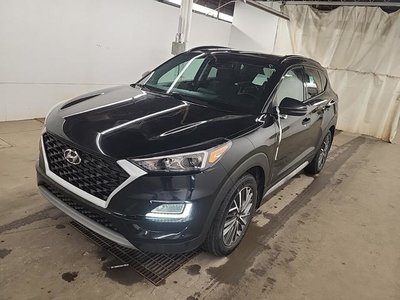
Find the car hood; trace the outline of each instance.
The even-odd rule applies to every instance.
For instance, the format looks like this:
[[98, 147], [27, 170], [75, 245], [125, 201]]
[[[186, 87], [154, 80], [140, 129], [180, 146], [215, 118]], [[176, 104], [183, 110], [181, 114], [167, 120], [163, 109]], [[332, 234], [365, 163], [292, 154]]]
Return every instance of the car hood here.
[[46, 127], [47, 131], [59, 136], [71, 144], [81, 148], [117, 159], [133, 157], [145, 157], [163, 154], [170, 154], [189, 151], [203, 150], [217, 145], [259, 125], [254, 115], [232, 113], [187, 101], [178, 99], [170, 95], [149, 92], [129, 86], [123, 86], [90, 93], [60, 104], [52, 110], [46, 120]]

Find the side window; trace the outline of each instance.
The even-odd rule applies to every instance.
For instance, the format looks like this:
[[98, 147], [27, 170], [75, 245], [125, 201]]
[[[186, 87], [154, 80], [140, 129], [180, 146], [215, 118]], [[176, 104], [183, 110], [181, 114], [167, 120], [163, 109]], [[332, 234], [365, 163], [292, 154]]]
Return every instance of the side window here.
[[322, 88], [321, 92], [324, 91], [325, 91], [327, 83], [327, 79], [325, 75], [322, 71], [319, 70], [319, 74], [321, 79], [321, 88]]
[[277, 107], [284, 98], [289, 97], [300, 101], [304, 101], [304, 94], [303, 73], [302, 68], [295, 68], [288, 71], [283, 77], [278, 88], [274, 98], [274, 105]]
[[305, 79], [306, 91], [307, 89], [306, 96], [307, 94], [306, 100], [315, 96], [322, 92], [322, 87], [321, 80], [319, 74], [319, 73], [316, 69], [310, 68], [305, 67]]

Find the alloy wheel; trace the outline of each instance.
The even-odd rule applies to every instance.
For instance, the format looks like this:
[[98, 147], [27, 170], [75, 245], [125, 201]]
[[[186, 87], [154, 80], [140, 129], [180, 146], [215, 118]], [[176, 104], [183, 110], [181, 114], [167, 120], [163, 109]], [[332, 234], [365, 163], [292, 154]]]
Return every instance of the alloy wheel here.
[[225, 245], [229, 247], [235, 244], [243, 235], [245, 231], [250, 220], [251, 214], [251, 210], [253, 205], [254, 199], [254, 195], [253, 190], [250, 186], [246, 186], [240, 190], [235, 196], [229, 208], [225, 221], [223, 231], [223, 241]]
[[329, 133], [325, 138], [321, 146], [319, 155], [318, 160], [318, 169], [321, 170], [327, 158], [330, 146], [331, 136]]

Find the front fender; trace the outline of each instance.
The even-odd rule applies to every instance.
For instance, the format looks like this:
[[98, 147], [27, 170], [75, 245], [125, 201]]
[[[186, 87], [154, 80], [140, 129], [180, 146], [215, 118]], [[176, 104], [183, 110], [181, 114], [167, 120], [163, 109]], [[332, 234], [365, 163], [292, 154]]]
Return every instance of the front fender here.
[[[229, 191], [240, 177], [250, 169], [255, 167], [259, 167], [263, 170], [265, 179], [263, 183], [264, 190], [265, 190], [266, 182], [270, 175], [270, 167], [269, 160], [266, 154], [262, 152], [254, 152], [259, 150], [254, 149], [254, 146], [250, 140], [246, 138], [239, 138], [241, 139], [235, 140], [231, 148], [223, 157], [220, 162], [220, 163], [227, 172], [227, 176], [224, 178], [223, 183], [214, 200], [207, 219], [204, 223], [204, 226], [202, 234], [202, 239], [206, 239], [205, 238], [218, 210]], [[239, 156], [241, 159], [237, 160]]]

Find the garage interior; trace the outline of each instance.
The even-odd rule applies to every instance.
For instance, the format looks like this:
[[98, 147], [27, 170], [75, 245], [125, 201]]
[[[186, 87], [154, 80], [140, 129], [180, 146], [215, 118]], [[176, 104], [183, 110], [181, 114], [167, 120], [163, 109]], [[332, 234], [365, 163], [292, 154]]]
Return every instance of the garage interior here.
[[[182, 8], [179, 0], [58, 1], [7, 0], [0, 3], [0, 288], [1, 299], [84, 299], [88, 298], [135, 299], [343, 299], [400, 299], [400, 172], [400, 57], [400, 1], [249, 1], [203, 0], [194, 1], [192, 9], [186, 0]], [[178, 267], [153, 284], [131, 266], [127, 266], [71, 225], [71, 219], [49, 203], [39, 194], [36, 184], [35, 164], [38, 156], [38, 146], [46, 114], [57, 103], [91, 91], [136, 82], [146, 70], [150, 70], [172, 56], [174, 52], [203, 45], [218, 45], [244, 50], [284, 55], [289, 54], [303, 55], [317, 60], [327, 69], [333, 88], [339, 94], [339, 119], [333, 144], [324, 170], [316, 177], [300, 173], [278, 190], [259, 208], [242, 243], [229, 257], [221, 258], [199, 251], [178, 262]]]

